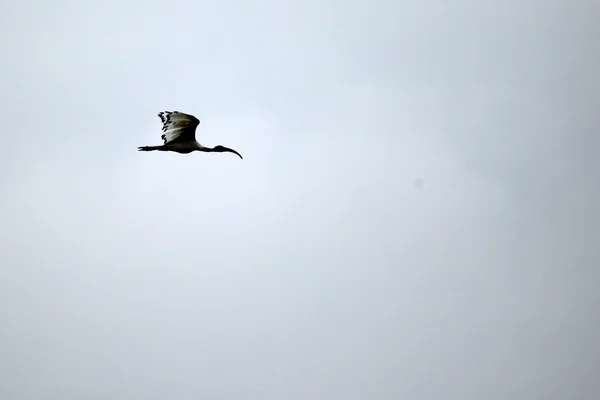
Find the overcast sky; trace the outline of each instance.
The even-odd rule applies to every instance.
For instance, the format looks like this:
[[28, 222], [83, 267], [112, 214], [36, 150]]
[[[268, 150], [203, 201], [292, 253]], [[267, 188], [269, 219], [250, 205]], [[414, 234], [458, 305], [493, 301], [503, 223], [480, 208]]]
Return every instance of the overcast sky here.
[[[599, 4], [594, 1], [290, 1], [55, 1], [4, 1], [0, 7], [0, 104], [3, 116], [0, 168], [0, 399], [42, 399], [268, 399], [597, 400], [600, 396], [600, 160]], [[196, 138], [205, 146], [223, 145], [241, 152], [243, 160], [230, 153], [141, 153], [136, 146], [160, 144], [161, 126], [157, 113], [166, 110], [188, 112], [201, 119]]]

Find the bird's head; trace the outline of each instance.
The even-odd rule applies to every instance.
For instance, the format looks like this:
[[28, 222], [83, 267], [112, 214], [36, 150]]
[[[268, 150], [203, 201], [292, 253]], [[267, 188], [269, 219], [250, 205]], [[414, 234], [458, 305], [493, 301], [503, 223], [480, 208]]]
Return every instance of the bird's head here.
[[212, 151], [217, 152], [229, 152], [233, 153], [237, 155], [242, 159], [244, 158], [236, 151], [232, 149], [219, 145], [217, 146], [215, 146]]

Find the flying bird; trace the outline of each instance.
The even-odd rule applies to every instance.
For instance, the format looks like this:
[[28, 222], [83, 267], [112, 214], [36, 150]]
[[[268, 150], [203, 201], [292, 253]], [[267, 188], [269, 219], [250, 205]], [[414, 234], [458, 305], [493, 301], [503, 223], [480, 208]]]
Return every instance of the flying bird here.
[[231, 152], [243, 159], [243, 157], [235, 150], [219, 145], [212, 148], [201, 145], [195, 138], [195, 131], [200, 122], [197, 118], [191, 115], [176, 111], [165, 111], [158, 114], [163, 124], [162, 129], [164, 133], [161, 137], [164, 143], [163, 145], [155, 146], [146, 146], [138, 147], [138, 151], [171, 151], [183, 154], [187, 154], [194, 151], [213, 152]]

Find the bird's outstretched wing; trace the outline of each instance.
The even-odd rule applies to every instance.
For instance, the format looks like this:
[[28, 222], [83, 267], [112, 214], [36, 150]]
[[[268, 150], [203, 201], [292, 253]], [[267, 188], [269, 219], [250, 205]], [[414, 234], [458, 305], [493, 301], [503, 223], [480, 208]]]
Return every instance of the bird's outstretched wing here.
[[163, 124], [163, 129], [164, 133], [161, 137], [165, 144], [169, 143], [186, 142], [195, 140], [195, 131], [200, 122], [197, 118], [192, 115], [187, 114], [176, 111], [165, 111], [158, 114]]

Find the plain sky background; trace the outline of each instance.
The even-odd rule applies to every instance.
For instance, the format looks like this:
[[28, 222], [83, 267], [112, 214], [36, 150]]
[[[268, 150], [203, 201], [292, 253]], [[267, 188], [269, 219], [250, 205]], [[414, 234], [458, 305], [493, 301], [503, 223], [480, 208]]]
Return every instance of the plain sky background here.
[[[0, 5], [2, 148], [0, 159], [0, 398], [8, 400], [157, 399], [351, 399], [596, 400], [600, 398], [600, 134], [600, 52], [599, 3], [595, 1], [256, 1], [8, 1]], [[199, 117], [198, 139], [204, 146], [227, 145], [244, 155], [140, 153], [136, 146], [161, 144], [159, 110], [179, 110]]]

